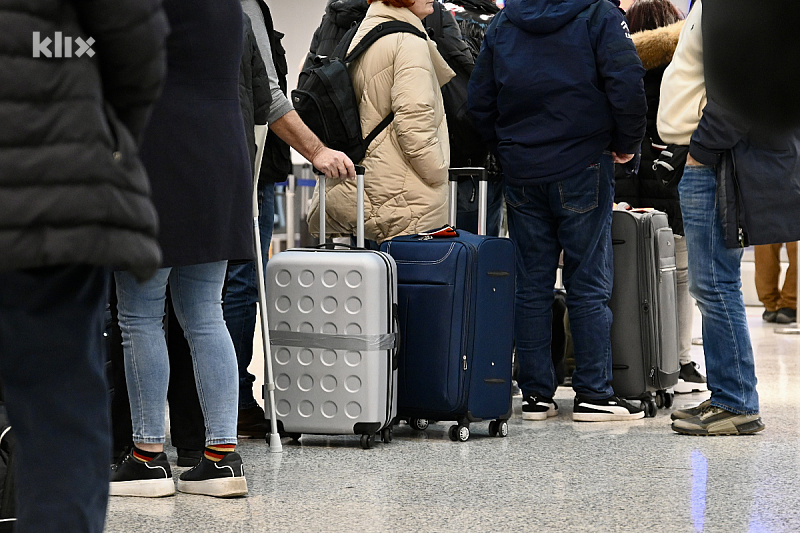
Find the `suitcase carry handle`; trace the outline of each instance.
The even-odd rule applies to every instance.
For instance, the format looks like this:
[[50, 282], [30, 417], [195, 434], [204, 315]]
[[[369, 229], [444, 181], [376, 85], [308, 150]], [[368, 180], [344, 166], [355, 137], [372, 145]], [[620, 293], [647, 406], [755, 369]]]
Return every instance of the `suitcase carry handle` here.
[[449, 225], [456, 229], [457, 209], [458, 181], [459, 177], [472, 176], [478, 176], [478, 235], [486, 235], [488, 204], [488, 171], [482, 167], [461, 167], [449, 169]]
[[[365, 231], [364, 226], [364, 202], [364, 185], [365, 167], [361, 165], [355, 165], [355, 169], [357, 177], [357, 229], [356, 236], [358, 248], [364, 248], [364, 235]], [[326, 176], [318, 170], [314, 168], [314, 172], [318, 175], [319, 191], [319, 210], [320, 214], [319, 231], [320, 247], [324, 247], [326, 239]]]

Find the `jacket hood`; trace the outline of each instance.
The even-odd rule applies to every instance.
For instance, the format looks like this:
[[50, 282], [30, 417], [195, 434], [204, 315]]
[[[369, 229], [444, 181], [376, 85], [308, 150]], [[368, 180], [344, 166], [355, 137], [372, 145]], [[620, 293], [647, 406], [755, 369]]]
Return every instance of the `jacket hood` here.
[[678, 40], [685, 21], [681, 20], [668, 26], [639, 32], [632, 34], [632, 39], [635, 45], [640, 58], [645, 69], [650, 70], [670, 63], [677, 46]]
[[550, 0], [506, 0], [504, 11], [508, 18], [515, 26], [529, 33], [542, 34], [551, 33], [561, 28], [575, 18], [575, 16], [591, 5], [600, 0], [568, 0], [557, 2]]
[[349, 29], [354, 22], [358, 22], [362, 20], [367, 12], [368, 6], [367, 0], [334, 0], [329, 3], [327, 10], [329, 16], [339, 28], [345, 29]]

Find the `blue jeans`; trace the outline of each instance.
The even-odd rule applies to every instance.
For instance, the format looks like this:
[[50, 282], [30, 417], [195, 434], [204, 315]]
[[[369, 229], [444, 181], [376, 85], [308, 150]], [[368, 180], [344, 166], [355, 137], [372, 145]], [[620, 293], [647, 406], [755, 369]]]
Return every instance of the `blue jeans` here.
[[716, 202], [716, 175], [714, 167], [686, 165], [679, 188], [689, 262], [689, 291], [697, 302], [702, 316], [702, 329], [708, 385], [712, 404], [738, 414], [753, 414], [759, 411], [754, 360], [741, 288], [741, 267], [742, 249], [726, 249]]
[[170, 368], [163, 326], [167, 284], [169, 284], [174, 309], [189, 345], [193, 363], [196, 387], [206, 425], [206, 445], [236, 443], [237, 401], [238, 388], [234, 348], [222, 317], [221, 297], [227, 261], [159, 269], [152, 279], [141, 284], [128, 272], [116, 272], [119, 321], [122, 333], [127, 383], [131, 407], [134, 443], [163, 443], [165, 439], [165, 412]]
[[610, 229], [614, 192], [613, 163], [610, 155], [603, 154], [600, 160], [575, 176], [552, 183], [520, 187], [507, 185], [505, 191], [510, 236], [515, 245], [517, 272], [515, 335], [516, 354], [519, 362], [518, 382], [523, 394], [552, 398], [557, 388], [557, 380], [551, 357], [552, 311], [557, 268], [560, 252], [564, 251], [563, 277], [573, 339], [576, 367], [572, 378], [573, 388], [577, 394], [590, 399], [604, 399], [614, 394], [611, 386], [612, 368], [610, 334], [612, 316], [609, 306], [613, 281], [613, 260]]
[[[110, 432], [108, 390], [105, 374], [105, 348], [102, 335], [110, 274], [105, 268], [89, 266], [61, 266], [0, 273], [0, 370], [9, 417], [17, 440], [15, 465], [16, 473], [17, 522], [13, 529], [19, 533], [36, 531], [103, 532], [108, 499]], [[66, 456], [59, 451], [69, 448]]]
[[[224, 318], [233, 343], [238, 363], [239, 396], [238, 405], [239, 409], [253, 408], [258, 405], [253, 393], [254, 376], [247, 371], [252, 360], [257, 310], [258, 294], [256, 265], [254, 261], [229, 265], [227, 275], [227, 286], [223, 306]], [[263, 263], [265, 274], [274, 221], [274, 185], [270, 184], [259, 190], [259, 229], [262, 243]]]

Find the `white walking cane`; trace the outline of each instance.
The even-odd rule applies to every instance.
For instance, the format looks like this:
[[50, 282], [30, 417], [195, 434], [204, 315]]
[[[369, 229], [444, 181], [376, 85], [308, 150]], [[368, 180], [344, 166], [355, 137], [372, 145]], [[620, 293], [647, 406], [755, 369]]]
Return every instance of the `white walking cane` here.
[[[800, 334], [800, 324], [795, 318], [795, 327], [776, 328], [774, 333], [783, 334]], [[800, 265], [800, 242], [798, 242], [797, 249], [797, 261], [796, 265]], [[797, 288], [798, 292], [796, 294], [800, 295], [800, 275], [797, 275]], [[796, 309], [798, 307], [796, 303]]]
[[266, 399], [269, 406], [270, 432], [268, 439], [270, 453], [282, 453], [282, 446], [277, 427], [277, 416], [275, 400], [275, 387], [272, 363], [272, 358], [267, 317], [267, 309], [266, 290], [263, 265], [262, 245], [259, 224], [258, 191], [258, 182], [268, 129], [268, 125], [255, 125], [255, 136], [257, 149], [254, 169], [253, 198], [252, 202], [253, 214], [253, 228], [256, 251], [256, 264], [259, 300], [259, 311], [264, 355], [267, 374], [267, 381], [263, 388], [267, 392]]

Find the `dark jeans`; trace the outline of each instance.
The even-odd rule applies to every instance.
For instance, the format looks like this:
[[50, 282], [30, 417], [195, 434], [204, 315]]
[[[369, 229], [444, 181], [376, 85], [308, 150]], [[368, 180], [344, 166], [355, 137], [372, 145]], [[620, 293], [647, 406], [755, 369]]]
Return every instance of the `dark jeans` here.
[[505, 191], [510, 237], [514, 241], [517, 255], [517, 276], [515, 330], [516, 353], [520, 364], [518, 383], [524, 394], [552, 398], [558, 385], [551, 355], [552, 314], [557, 267], [560, 253], [564, 251], [563, 277], [574, 348], [575, 368], [571, 383], [575, 392], [589, 399], [607, 398], [613, 394], [611, 385], [612, 369], [610, 331], [612, 317], [609, 305], [613, 280], [613, 257], [610, 228], [614, 191], [613, 164], [610, 154], [603, 154], [600, 160], [575, 176], [547, 184], [521, 187], [507, 186]]
[[0, 374], [10, 420], [18, 440], [16, 464], [18, 532], [99, 532], [103, 530], [108, 500], [109, 467], [108, 454], [111, 442], [103, 333], [109, 274], [105, 268], [86, 266], [62, 266], [0, 273]]
[[[257, 311], [258, 291], [256, 265], [253, 260], [245, 263], [229, 264], [227, 276], [227, 286], [223, 304], [224, 317], [236, 351], [239, 371], [239, 409], [248, 409], [258, 405], [253, 392], [255, 377], [247, 371], [252, 359]], [[270, 184], [259, 191], [259, 229], [262, 243], [263, 265], [265, 273], [274, 222], [274, 185]]]

